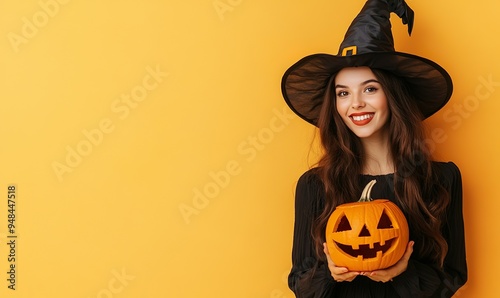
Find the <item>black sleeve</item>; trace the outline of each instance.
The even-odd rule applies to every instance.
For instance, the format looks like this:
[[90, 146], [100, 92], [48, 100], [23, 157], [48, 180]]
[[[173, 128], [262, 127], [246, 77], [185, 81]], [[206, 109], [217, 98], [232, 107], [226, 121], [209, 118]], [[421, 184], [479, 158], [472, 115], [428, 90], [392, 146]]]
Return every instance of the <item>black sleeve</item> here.
[[453, 163], [439, 163], [439, 169], [443, 174], [443, 180], [446, 184], [451, 197], [450, 203], [447, 209], [442, 232], [448, 244], [448, 252], [445, 258], [443, 269], [440, 269], [436, 266], [432, 266], [410, 259], [407, 270], [402, 274], [396, 277], [392, 283], [397, 293], [402, 297], [437, 297], [441, 298], [452, 297], [455, 292], [467, 282], [467, 269], [465, 247], [465, 237], [462, 208], [462, 183], [460, 169]]
[[319, 261], [316, 255], [313, 240], [311, 234], [311, 229], [313, 221], [316, 217], [321, 209], [324, 193], [320, 179], [309, 170], [299, 178], [296, 189], [295, 198], [295, 217], [293, 241], [292, 256], [292, 269], [288, 278], [289, 287], [295, 294], [297, 298], [328, 297], [328, 293], [336, 283], [329, 272], [328, 266], [323, 262]]

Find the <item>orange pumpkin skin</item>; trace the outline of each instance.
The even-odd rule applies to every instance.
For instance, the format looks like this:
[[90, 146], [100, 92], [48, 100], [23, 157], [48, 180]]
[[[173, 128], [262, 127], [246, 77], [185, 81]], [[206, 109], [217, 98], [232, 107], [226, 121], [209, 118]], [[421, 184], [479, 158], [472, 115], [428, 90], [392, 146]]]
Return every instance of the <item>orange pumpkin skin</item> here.
[[401, 210], [393, 203], [385, 198], [368, 201], [348, 203], [337, 206], [327, 222], [326, 233], [326, 240], [330, 256], [336, 266], [346, 267], [351, 271], [367, 272], [386, 268], [395, 264], [404, 255], [409, 239], [409, 231], [406, 219]]

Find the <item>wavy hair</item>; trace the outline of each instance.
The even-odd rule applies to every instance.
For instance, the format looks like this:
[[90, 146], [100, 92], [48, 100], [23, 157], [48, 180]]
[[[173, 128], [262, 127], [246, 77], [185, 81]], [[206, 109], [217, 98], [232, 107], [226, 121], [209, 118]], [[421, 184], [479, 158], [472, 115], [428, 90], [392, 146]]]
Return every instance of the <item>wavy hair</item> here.
[[[390, 151], [396, 171], [394, 175], [394, 190], [397, 203], [407, 217], [418, 257], [434, 259], [441, 267], [448, 249], [447, 243], [441, 234], [442, 220], [449, 201], [449, 196], [445, 188], [439, 183], [437, 175], [433, 170], [430, 153], [425, 141], [425, 130], [422, 122], [424, 118], [403, 79], [383, 70], [371, 69], [383, 88], [387, 98], [390, 114], [387, 126], [389, 131]], [[325, 188], [325, 205], [323, 211], [314, 222], [312, 232], [318, 256], [324, 260], [323, 245], [325, 238], [324, 231], [329, 217], [337, 205], [357, 200], [361, 191], [358, 178], [363, 168], [363, 148], [359, 139], [345, 124], [336, 110], [334, 85], [335, 75], [329, 81], [318, 123], [320, 137], [324, 152], [318, 163], [318, 171]], [[350, 176], [354, 179], [345, 179]]]

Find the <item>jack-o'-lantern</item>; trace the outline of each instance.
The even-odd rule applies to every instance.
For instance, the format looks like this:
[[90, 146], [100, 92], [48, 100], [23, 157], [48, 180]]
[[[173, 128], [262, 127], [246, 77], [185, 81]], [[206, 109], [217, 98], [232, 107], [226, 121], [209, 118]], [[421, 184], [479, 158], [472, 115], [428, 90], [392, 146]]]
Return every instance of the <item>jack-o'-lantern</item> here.
[[367, 272], [392, 266], [404, 255], [409, 239], [409, 233], [407, 221], [401, 210], [393, 203], [386, 199], [380, 199], [372, 200], [370, 196], [372, 187], [377, 181], [373, 180], [366, 185], [358, 202], [348, 203], [339, 205], [330, 216], [326, 228], [326, 240], [330, 256], [336, 266], [346, 267], [351, 271]]

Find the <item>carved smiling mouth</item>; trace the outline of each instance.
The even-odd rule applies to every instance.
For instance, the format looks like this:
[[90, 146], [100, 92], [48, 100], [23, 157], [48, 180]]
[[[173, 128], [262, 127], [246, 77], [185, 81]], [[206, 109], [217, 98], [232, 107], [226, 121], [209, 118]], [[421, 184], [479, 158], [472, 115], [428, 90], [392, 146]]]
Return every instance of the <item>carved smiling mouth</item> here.
[[374, 258], [377, 256], [377, 252], [380, 251], [384, 253], [391, 247], [392, 243], [395, 238], [389, 239], [391, 240], [386, 240], [384, 245], [380, 245], [380, 242], [374, 243], [371, 249], [369, 244], [361, 244], [358, 249], [354, 249], [352, 246], [338, 243], [339, 242], [335, 242], [338, 247], [344, 252], [348, 254], [353, 257], [358, 258], [356, 257], [361, 256], [365, 259], [370, 258]]

